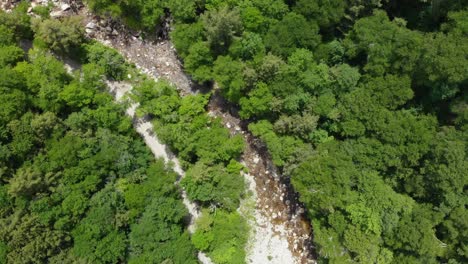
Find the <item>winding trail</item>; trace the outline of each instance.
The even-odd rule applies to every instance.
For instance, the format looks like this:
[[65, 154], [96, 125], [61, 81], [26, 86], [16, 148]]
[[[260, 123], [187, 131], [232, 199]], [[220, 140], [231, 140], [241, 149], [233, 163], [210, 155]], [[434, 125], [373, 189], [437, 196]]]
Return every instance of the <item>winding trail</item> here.
[[[280, 176], [263, 144], [259, 140], [252, 136], [238, 118], [229, 111], [229, 105], [216, 93], [212, 97], [208, 106], [209, 114], [215, 117], [219, 117], [226, 128], [233, 134], [241, 134], [246, 142], [246, 148], [241, 158], [241, 162], [248, 168], [249, 173], [244, 175], [249, 189], [253, 194], [251, 198], [255, 205], [248, 220], [252, 229], [247, 250], [247, 263], [270, 263], [277, 264], [302, 263], [306, 264], [315, 263], [313, 252], [311, 229], [309, 222], [305, 217], [303, 206], [299, 203], [297, 196], [289, 182]], [[130, 62], [135, 64], [140, 71], [155, 79], [164, 78], [175, 85], [182, 96], [197, 92], [192, 89], [194, 85], [184, 72], [175, 50], [170, 41], [144, 41], [134, 32], [129, 31], [121, 24], [105, 20], [93, 15], [84, 7], [64, 10], [62, 1], [53, 1], [56, 5], [53, 16], [63, 16], [72, 15], [77, 13], [83, 17], [88, 37], [96, 40], [119, 51]], [[166, 162], [172, 163], [175, 171], [183, 178], [184, 174], [177, 159], [166, 146], [160, 143], [153, 131], [151, 121], [136, 117], [135, 112], [138, 104], [133, 104], [125, 111], [132, 118], [136, 130], [141, 135], [156, 157], [164, 158]], [[131, 91], [132, 87], [127, 83], [108, 81], [108, 85], [117, 100], [123, 100], [127, 92]], [[192, 215], [192, 220], [189, 226], [189, 231], [193, 232], [193, 222], [199, 215], [199, 211], [196, 205], [188, 200], [184, 190], [182, 194], [184, 203]], [[198, 256], [200, 261], [205, 264], [211, 264], [210, 258], [200, 252]], [[240, 209], [249, 210], [248, 201], [244, 201]], [[48, 1], [38, 0], [32, 4], [43, 4]]]

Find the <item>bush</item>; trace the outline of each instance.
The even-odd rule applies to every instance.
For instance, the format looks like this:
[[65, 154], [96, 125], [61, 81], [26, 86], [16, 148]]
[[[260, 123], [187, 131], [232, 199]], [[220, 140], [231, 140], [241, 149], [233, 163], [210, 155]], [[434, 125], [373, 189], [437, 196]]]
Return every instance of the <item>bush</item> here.
[[89, 63], [93, 63], [103, 68], [107, 77], [112, 78], [116, 80], [121, 80], [125, 79], [128, 67], [128, 65], [122, 55], [121, 55], [115, 50], [111, 48], [105, 46], [97, 42], [93, 42], [93, 43], [85, 45], [86, 58]]

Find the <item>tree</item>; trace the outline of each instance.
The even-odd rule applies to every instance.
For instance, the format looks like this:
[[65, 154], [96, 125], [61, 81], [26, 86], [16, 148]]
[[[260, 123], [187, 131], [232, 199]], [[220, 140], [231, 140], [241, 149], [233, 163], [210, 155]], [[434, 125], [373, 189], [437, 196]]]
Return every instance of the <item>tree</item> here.
[[137, 110], [143, 114], [149, 114], [162, 119], [166, 121], [173, 121], [174, 117], [173, 113], [180, 107], [180, 99], [177, 93], [172, 86], [172, 85], [165, 81], [156, 82], [149, 80], [144, 81], [138, 86], [133, 90], [133, 93], [142, 106]]
[[173, 263], [196, 263], [195, 251], [189, 240], [187, 233], [183, 233], [181, 222], [187, 213], [182, 203], [171, 198], [160, 197], [152, 200], [145, 210], [140, 220], [130, 227], [131, 231], [129, 235], [131, 248], [129, 263], [153, 262], [160, 263], [170, 260]]
[[[137, 15], [131, 18], [136, 20], [134, 22], [135, 26], [144, 28], [148, 30], [152, 30], [156, 27], [160, 25], [162, 21], [165, 14], [164, 11], [164, 1], [158, 0], [147, 0], [143, 1], [127, 2], [128, 6], [125, 11], [133, 10]], [[137, 18], [138, 16], [141, 20], [137, 23]], [[132, 13], [132, 11], [129, 12]]]
[[177, 22], [185, 22], [183, 21], [189, 22], [195, 20], [196, 16], [197, 2], [189, 0], [169, 0], [166, 5], [169, 7], [170, 11], [171, 9], [171, 14]]
[[313, 49], [320, 43], [320, 36], [318, 33], [318, 26], [313, 22], [307, 22], [305, 18], [301, 15], [292, 12], [285, 15], [283, 19], [271, 27], [265, 38], [266, 47], [275, 54], [277, 54], [286, 57], [291, 54], [294, 50], [298, 48]]
[[24, 56], [24, 53], [22, 49], [16, 46], [2, 46], [0, 50], [0, 67], [3, 67], [9, 65], [13, 66], [18, 62], [22, 60]]
[[68, 53], [74, 48], [78, 46], [83, 42], [84, 38], [84, 29], [81, 24], [81, 18], [74, 16], [63, 18], [63, 21], [58, 20], [54, 19], [49, 19], [42, 21], [36, 20], [33, 26], [34, 32], [35, 30], [36, 37], [44, 46], [49, 48], [54, 51], [61, 53]]
[[126, 77], [127, 65], [123, 56], [116, 51], [97, 42], [91, 44], [85, 45], [86, 53], [86, 58], [89, 63], [92, 63], [104, 69], [106, 76], [107, 76], [116, 80], [122, 80]]
[[210, 50], [206, 44], [202, 42], [197, 42], [190, 47], [188, 55], [185, 57], [184, 64], [186, 69], [196, 81], [203, 82], [212, 80], [212, 75], [211, 70], [213, 63], [213, 58], [211, 54]]
[[259, 122], [250, 124], [249, 129], [253, 134], [263, 140], [267, 146], [270, 154], [271, 154], [273, 162], [276, 166], [282, 166], [286, 165], [289, 161], [293, 159], [298, 151], [302, 150], [304, 145], [302, 141], [295, 138], [291, 136], [280, 136], [276, 135], [273, 131], [273, 125], [265, 120], [260, 120]]
[[185, 177], [181, 182], [182, 185], [187, 192], [190, 200], [198, 201], [206, 205], [212, 205], [220, 207], [230, 211], [235, 211], [238, 207], [245, 188], [245, 184], [240, 184], [242, 179], [238, 170], [231, 171], [221, 164], [209, 165], [199, 162], [188, 170]]
[[20, 62], [14, 69], [21, 74], [26, 81], [27, 87], [30, 92], [37, 96], [36, 100], [32, 100], [34, 105], [46, 111], [58, 113], [63, 105], [63, 103], [58, 95], [63, 86], [69, 81], [69, 77], [62, 63], [50, 55], [48, 55], [43, 51], [35, 49], [31, 49], [29, 52], [29, 57], [32, 63]]
[[262, 13], [259, 9], [253, 6], [247, 6], [249, 7], [242, 8], [240, 12], [240, 14], [244, 28], [249, 31], [254, 32], [264, 33], [267, 31], [268, 25], [268, 20]]
[[0, 111], [0, 127], [4, 127], [11, 121], [18, 118], [23, 114], [26, 109], [27, 103], [27, 97], [25, 93], [20, 90], [15, 89], [8, 91], [10, 89], [0, 88], [0, 103], [2, 107]]
[[104, 74], [104, 69], [94, 64], [87, 64], [83, 65], [81, 71], [77, 74], [81, 75], [81, 81], [73, 81], [64, 87], [62, 91], [59, 92], [59, 97], [68, 104], [67, 105], [73, 108], [79, 108], [92, 105], [95, 98], [95, 95], [103, 85], [101, 79]]
[[[8, 247], [7, 262], [17, 262], [19, 261], [24, 263], [43, 262], [60, 251], [60, 247], [67, 244], [70, 239], [69, 235], [61, 231], [51, 229], [40, 222], [36, 215], [27, 214], [17, 218], [14, 224], [2, 229], [0, 232], [1, 239], [8, 242]], [[9, 220], [13, 220], [12, 216]]]
[[381, 76], [386, 72], [398, 74], [412, 74], [416, 69], [420, 55], [420, 51], [423, 44], [422, 34], [415, 31], [410, 31], [405, 27], [406, 23], [404, 20], [398, 19], [390, 21], [385, 12], [377, 9], [372, 16], [363, 18], [357, 21], [343, 43], [347, 50], [346, 53], [351, 59], [358, 58], [365, 59], [365, 63], [364, 70], [375, 76]]
[[261, 117], [268, 114], [270, 111], [270, 106], [272, 99], [273, 101], [273, 96], [271, 92], [266, 84], [259, 82], [253, 90], [249, 92], [248, 97], [242, 97], [239, 102], [241, 107], [240, 116], [245, 119], [255, 116]]
[[15, 43], [15, 36], [14, 32], [10, 27], [9, 29], [6, 25], [0, 24], [0, 45], [2, 46], [6, 46], [11, 45]]
[[282, 115], [278, 119], [274, 124], [274, 130], [278, 133], [284, 135], [293, 135], [298, 137], [304, 140], [308, 139], [310, 134], [316, 129], [319, 118], [318, 116], [315, 116], [308, 113], [304, 113], [301, 115], [297, 114], [292, 116]]
[[179, 56], [184, 60], [189, 54], [189, 50], [193, 44], [202, 41], [203, 33], [203, 25], [200, 21], [196, 23], [188, 24], [177, 24], [170, 34], [172, 40]]
[[123, 213], [123, 198], [109, 186], [93, 196], [90, 201], [90, 207], [85, 217], [80, 222], [72, 232], [74, 243], [72, 251], [74, 255], [86, 260], [101, 263], [113, 263], [123, 258], [126, 250], [126, 236], [124, 232], [119, 232], [120, 227], [117, 219], [119, 214]]
[[114, 17], [118, 17], [118, 16], [122, 15], [123, 12], [121, 4], [122, 5], [121, 1], [100, 0], [86, 0], [86, 2], [94, 12], [96, 12], [100, 14], [110, 15]]
[[236, 103], [238, 102], [242, 95], [242, 92], [245, 86], [243, 78], [243, 72], [244, 66], [240, 61], [234, 60], [229, 56], [219, 56], [215, 62], [213, 68], [213, 74], [214, 80], [218, 83], [221, 90], [225, 97], [230, 101]]
[[235, 40], [231, 46], [229, 51], [232, 56], [236, 58], [240, 58], [244, 60], [248, 60], [253, 58], [255, 56], [264, 55], [265, 51], [265, 47], [262, 40], [261, 36], [256, 33], [244, 32], [241, 38]]
[[468, 60], [464, 55], [468, 50], [468, 45], [461, 37], [454, 34], [445, 35], [441, 33], [427, 35], [424, 42], [420, 66], [423, 73], [423, 78], [418, 78], [417, 82], [430, 90], [430, 98], [435, 102], [452, 98], [459, 92], [466, 81], [466, 72], [468, 68]]
[[228, 263], [239, 264], [244, 262], [245, 256], [244, 247], [247, 241], [248, 226], [244, 219], [236, 212], [230, 213], [219, 209], [214, 216], [210, 215], [208, 211], [204, 211], [201, 218], [197, 222], [197, 227], [196, 231], [192, 237], [192, 240], [197, 248], [206, 250], [211, 258], [218, 263]]
[[30, 21], [31, 17], [27, 12], [29, 7], [29, 3], [24, 2], [19, 4], [10, 12], [6, 12], [2, 10], [0, 12], [0, 25], [3, 25], [7, 28], [12, 30], [15, 35], [14, 40], [24, 39], [30, 39], [32, 36], [31, 25]]
[[218, 9], [209, 10], [202, 15], [201, 19], [203, 23], [205, 31], [205, 35], [209, 45], [215, 54], [224, 54], [228, 49], [231, 44], [234, 37], [240, 35], [242, 31], [242, 26], [238, 9], [230, 9], [227, 5]]
[[298, 0], [296, 4], [293, 9], [296, 13], [301, 14], [308, 19], [314, 21], [318, 23], [320, 27], [330, 27], [337, 23], [342, 19], [345, 14], [345, 11], [347, 7], [347, 3], [345, 1], [335, 0], [331, 1], [303, 0]]

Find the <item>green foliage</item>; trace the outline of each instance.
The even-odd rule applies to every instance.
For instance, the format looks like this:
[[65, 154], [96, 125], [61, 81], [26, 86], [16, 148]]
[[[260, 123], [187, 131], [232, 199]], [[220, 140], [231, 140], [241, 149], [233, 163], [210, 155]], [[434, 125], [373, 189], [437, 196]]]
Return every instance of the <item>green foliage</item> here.
[[121, 1], [100, 0], [86, 0], [85, 2], [89, 5], [92, 10], [98, 13], [110, 15], [116, 17], [122, 14]]
[[99, 14], [109, 16], [116, 18], [122, 17], [132, 27], [141, 29], [152, 30], [161, 23], [164, 17], [164, 9], [166, 6], [165, 2], [160, 0], [140, 1], [124, 1], [120, 0], [116, 1], [102, 0], [86, 0], [87, 3], [93, 11]]
[[[196, 263], [195, 251], [186, 232], [184, 219], [187, 214], [174, 183], [177, 177], [160, 161], [155, 163], [150, 152], [139, 137], [131, 130], [131, 120], [124, 117], [124, 106], [115, 104], [106, 90], [103, 77], [106, 73], [116, 79], [123, 75], [126, 65], [119, 65], [124, 59], [114, 51], [92, 44], [87, 45], [90, 64], [85, 64], [72, 76], [67, 74], [63, 64], [45, 51], [36, 48], [30, 49], [27, 62], [22, 50], [13, 45], [21, 33], [5, 30], [3, 12], [0, 21], [0, 31], [4, 32], [2, 47], [0, 71], [0, 101], [2, 105], [0, 113], [0, 263], [84, 263], [151, 262]], [[55, 25], [58, 21], [49, 21], [50, 25]]]
[[347, 49], [347, 55], [351, 58], [367, 58], [366, 64], [364, 70], [374, 75], [382, 75], [386, 72], [400, 74], [412, 74], [416, 68], [420, 54], [420, 50], [423, 45], [423, 39], [420, 33], [416, 31], [412, 31], [405, 28], [405, 23], [396, 20], [390, 21], [384, 11], [375, 11], [372, 16], [358, 20], [355, 24], [352, 31], [346, 37], [344, 44]]
[[186, 69], [192, 76], [196, 81], [203, 82], [208, 81], [212, 79], [212, 70], [211, 68], [213, 64], [213, 58], [211, 54], [210, 50], [207, 45], [203, 42], [198, 42], [193, 45], [190, 48], [187, 55], [184, 60], [185, 64], [184, 64]]
[[0, 45], [10, 45], [14, 44], [15, 40], [15, 36], [13, 30], [5, 25], [0, 25]]
[[255, 33], [245, 32], [244, 33], [241, 38], [235, 40], [230, 48], [230, 52], [233, 56], [237, 58], [241, 58], [245, 60], [253, 59], [256, 55], [263, 55], [265, 52], [265, 47], [262, 39], [260, 35]]
[[223, 208], [229, 211], [235, 211], [238, 207], [245, 188], [245, 184], [240, 184], [242, 179], [238, 170], [231, 171], [221, 164], [215, 165], [207, 165], [200, 162], [197, 163], [186, 172], [186, 176], [181, 182], [181, 184], [187, 192], [189, 198], [192, 200], [201, 202], [206, 205], [212, 205]]
[[[31, 26], [30, 22], [31, 18], [27, 13], [28, 8], [30, 4], [26, 2], [22, 2], [17, 4], [15, 8], [10, 12], [6, 12], [0, 9], [0, 25], [4, 26], [10, 30], [15, 34], [14, 38], [15, 40], [26, 39], [30, 39], [32, 35]], [[7, 37], [11, 37], [11, 35], [7, 35]]]
[[151, 201], [144, 211], [142, 216], [138, 222], [131, 226], [131, 231], [129, 235], [131, 249], [129, 263], [162, 263], [165, 261], [171, 261], [171, 263], [197, 263], [195, 259], [195, 251], [189, 240], [187, 233], [184, 234], [180, 224], [187, 213], [183, 204], [172, 198], [161, 197]]
[[43, 51], [35, 49], [31, 49], [29, 53], [30, 64], [22, 62], [18, 63], [15, 70], [21, 74], [26, 81], [28, 91], [39, 97], [31, 103], [45, 111], [50, 111], [56, 113], [61, 109], [62, 103], [59, 95], [60, 89], [68, 82], [69, 77], [62, 63], [57, 60]]
[[186, 58], [192, 45], [202, 40], [203, 32], [203, 24], [199, 22], [198, 23], [188, 24], [177, 24], [174, 30], [170, 33], [172, 41], [177, 50], [179, 56], [184, 59]]
[[16, 62], [17, 62], [21, 61], [24, 56], [24, 53], [22, 49], [18, 47], [14, 46], [2, 46], [0, 52], [0, 67], [4, 67], [5, 66], [10, 65], [14, 66]]
[[33, 27], [37, 43], [44, 47], [46, 47], [56, 52], [63, 53], [68, 53], [74, 48], [78, 47], [84, 40], [84, 29], [81, 24], [81, 18], [77, 16], [75, 17], [66, 17], [62, 21], [54, 19], [38, 20], [34, 20]]
[[96, 92], [98, 92], [100, 87], [102, 89], [101, 77], [104, 73], [101, 68], [93, 64], [88, 64], [83, 66], [80, 73], [82, 78], [83, 78], [81, 82], [76, 81], [68, 84], [63, 89], [59, 94], [60, 98], [67, 103], [68, 106], [78, 108], [91, 105], [94, 99]]
[[[176, 23], [171, 36], [187, 71], [195, 81], [219, 87], [254, 135], [264, 142], [274, 162], [291, 180], [313, 223], [314, 241], [320, 263], [467, 263], [466, 189], [467, 95], [467, 16], [463, 1], [344, 1], [220, 0], [198, 1], [177, 0], [127, 1], [87, 0], [90, 7], [99, 14], [120, 18], [133, 28], [157, 29], [168, 11]], [[122, 108], [112, 105], [110, 97], [103, 94], [102, 74], [119, 79], [126, 75], [115, 52], [90, 44], [86, 62], [93, 62], [72, 79], [53, 58], [40, 52], [30, 52], [28, 64], [15, 44], [19, 39], [31, 37], [27, 5], [23, 4], [11, 13], [0, 12], [0, 102], [0, 180], [5, 187], [0, 189], [0, 242], [0, 257], [28, 262], [72, 263], [79, 262], [191, 263], [196, 259], [181, 220], [185, 214], [173, 185], [176, 176], [165, 171], [161, 164], [149, 167], [149, 155], [129, 131], [132, 122], [121, 119]], [[180, 97], [168, 83], [143, 81], [136, 86], [134, 98], [140, 103], [139, 114], [150, 114], [159, 137], [177, 153], [188, 174], [182, 182], [191, 198], [212, 209], [203, 213], [191, 242], [218, 263], [236, 263], [244, 260], [246, 224], [235, 211], [243, 188], [235, 184], [239, 170], [231, 161], [239, 157], [243, 147], [242, 137], [232, 137], [219, 121], [205, 115], [209, 94]], [[75, 43], [73, 30], [46, 19], [36, 26], [36, 44], [48, 42], [57, 52]], [[114, 193], [111, 212], [87, 201], [103, 196], [104, 191]], [[88, 221], [105, 225], [100, 233], [94, 230], [79, 232], [89, 237], [90, 247], [84, 244], [75, 229], [88, 225]], [[110, 222], [100, 221], [95, 208], [102, 208]], [[39, 30], [41, 23], [55, 30], [50, 36]], [[67, 35], [62, 44], [56, 32]], [[79, 236], [77, 245], [70, 235]]]
[[245, 255], [244, 246], [247, 240], [248, 226], [244, 219], [236, 212], [229, 213], [222, 210], [217, 210], [212, 214], [204, 210], [202, 215], [197, 221], [197, 228], [192, 237], [192, 241], [197, 248], [201, 250], [206, 250], [213, 261], [217, 263], [244, 263]]
[[253, 90], [249, 92], [249, 96], [241, 98], [239, 103], [242, 109], [239, 115], [243, 118], [249, 118], [253, 116], [263, 116], [269, 113], [270, 109], [270, 104], [273, 98], [273, 96], [267, 85], [264, 83], [258, 83], [256, 87]]
[[244, 65], [241, 62], [233, 60], [230, 56], [219, 56], [217, 60], [214, 62], [213, 71], [213, 78], [216, 80], [220, 87], [222, 92], [227, 99], [232, 102], [238, 102], [242, 95], [242, 91], [245, 86], [242, 73]]
[[285, 166], [288, 160], [292, 159], [296, 152], [300, 150], [303, 144], [300, 140], [290, 136], [280, 136], [276, 135], [273, 131], [273, 125], [264, 119], [260, 121], [249, 125], [249, 130], [256, 136], [263, 140], [266, 144], [272, 157], [273, 163], [278, 166]]
[[290, 12], [283, 19], [270, 28], [269, 32], [266, 36], [265, 41], [267, 48], [276, 54], [286, 57], [292, 53], [295, 49], [300, 48], [312, 49], [320, 43], [320, 36], [318, 33], [318, 27], [315, 23], [307, 22], [305, 18], [301, 15]]
[[329, 27], [335, 24], [341, 20], [345, 14], [345, 10], [347, 5], [346, 1], [336, 0], [331, 1], [313, 0], [300, 0], [296, 2], [294, 7], [294, 11], [310, 20], [315, 21], [322, 27]]
[[105, 73], [107, 77], [112, 78], [116, 80], [123, 80], [126, 76], [127, 68], [128, 66], [123, 57], [115, 50], [107, 47], [97, 42], [91, 44], [85, 45], [86, 53], [86, 59], [88, 63], [92, 63], [104, 69]]
[[226, 52], [232, 42], [234, 37], [240, 34], [242, 30], [242, 26], [239, 13], [237, 9], [230, 10], [228, 6], [224, 6], [219, 9], [210, 10], [204, 13], [201, 18], [205, 31], [206, 38], [210, 47], [211, 47], [215, 54], [222, 54]]
[[181, 21], [179, 22], [185, 21], [189, 22], [194, 20], [196, 17], [197, 1], [187, 0], [169, 0], [171, 1], [167, 1], [166, 6], [170, 9], [172, 17], [177, 21]]
[[461, 36], [451, 33], [447, 34], [439, 33], [426, 35], [422, 53], [421, 66], [424, 78], [416, 80], [422, 85], [429, 88], [432, 101], [446, 100], [455, 97], [463, 88], [466, 83], [466, 75], [468, 60], [464, 55], [468, 50], [468, 45]]
[[[155, 131], [163, 142], [167, 144], [177, 153], [182, 165], [188, 169], [185, 178], [181, 179], [181, 184], [185, 189], [189, 198], [201, 205], [215, 210], [214, 217], [205, 212], [198, 225], [206, 226], [193, 234], [192, 239], [195, 246], [200, 250], [206, 251], [211, 258], [218, 263], [243, 263], [245, 258], [245, 247], [247, 240], [247, 223], [236, 211], [246, 188], [240, 173], [242, 166], [236, 161], [244, 149], [244, 140], [240, 135], [232, 136], [229, 131], [218, 120], [207, 116], [205, 108], [208, 102], [209, 96], [200, 94], [187, 96], [180, 98], [173, 86], [163, 81], [156, 82], [150, 81], [145, 81], [133, 89], [133, 98], [140, 103], [141, 114], [148, 114], [153, 117]], [[155, 226], [151, 227], [135, 225], [135, 236], [130, 239], [138, 248], [135, 257], [130, 259], [135, 263], [158, 261], [164, 260], [165, 252], [170, 252], [179, 247], [180, 256], [189, 255], [193, 251], [188, 245], [171, 238], [174, 231], [163, 226]], [[140, 214], [143, 204], [147, 203], [146, 194], [152, 191], [153, 187], [135, 189], [131, 184], [128, 189], [127, 202], [134, 210], [132, 214]], [[146, 246], [147, 241], [164, 241], [174, 246], [160, 251], [161, 247], [155, 248]], [[145, 211], [141, 219], [147, 221], [145, 217], [159, 218], [156, 213]], [[169, 259], [175, 263], [185, 263], [186, 259], [182, 257]], [[181, 214], [173, 221], [181, 221], [183, 215]], [[148, 238], [148, 233], [154, 234]], [[169, 203], [167, 206], [173, 208]]]
[[205, 108], [208, 98], [203, 95], [199, 95], [187, 96], [182, 99], [180, 99], [175, 89], [165, 81], [155, 83], [151, 81], [146, 81], [134, 89], [134, 98], [140, 102], [140, 110], [142, 114], [149, 114], [156, 118], [155, 128], [160, 138], [172, 147], [175, 151], [179, 153], [179, 158], [186, 162], [193, 163], [199, 160], [208, 163], [228, 162], [232, 159], [236, 159], [243, 150], [243, 141], [241, 136], [231, 136], [228, 130], [221, 125], [219, 120], [208, 118], [205, 114]]

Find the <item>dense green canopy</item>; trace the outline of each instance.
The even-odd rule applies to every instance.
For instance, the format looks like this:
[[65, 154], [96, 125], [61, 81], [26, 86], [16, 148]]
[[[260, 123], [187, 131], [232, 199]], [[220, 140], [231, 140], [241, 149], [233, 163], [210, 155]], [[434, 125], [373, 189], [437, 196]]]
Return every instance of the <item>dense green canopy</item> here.
[[[253, 134], [264, 142], [274, 163], [292, 183], [306, 209], [313, 228], [314, 242], [319, 263], [468, 263], [467, 189], [468, 179], [468, 5], [467, 1], [319, 0], [168, 0], [134, 1], [86, 0], [92, 12], [122, 20], [130, 26], [151, 33], [168, 17], [173, 17], [171, 38], [187, 71], [196, 82], [218, 88]], [[82, 30], [74, 17], [57, 21], [44, 16], [31, 24], [25, 4], [11, 13], [0, 13], [0, 246], [0, 259], [12, 262], [54, 263], [75, 262], [111, 263], [128, 261], [134, 263], [195, 263], [195, 248], [205, 251], [217, 263], [238, 263], [244, 261], [247, 229], [245, 220], [236, 211], [244, 192], [239, 173], [242, 167], [236, 162], [243, 150], [243, 139], [229, 134], [220, 121], [205, 114], [210, 92], [181, 98], [169, 83], [139, 80], [133, 96], [140, 104], [139, 115], [147, 114], [153, 119], [157, 135], [176, 152], [188, 174], [182, 183], [191, 198], [204, 206], [204, 215], [197, 223], [197, 230], [190, 240], [182, 222], [186, 214], [174, 185], [175, 175], [154, 159], [130, 128], [130, 121], [123, 118], [123, 111], [105, 92], [101, 76], [120, 80], [125, 78], [127, 67], [118, 54], [95, 43], [83, 44]], [[58, 53], [75, 52], [85, 64], [76, 76], [69, 76], [61, 63], [39, 47], [47, 47]], [[35, 48], [26, 53], [18, 47], [18, 40], [34, 36]]]

